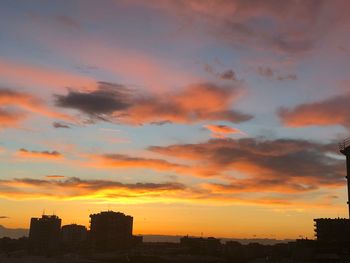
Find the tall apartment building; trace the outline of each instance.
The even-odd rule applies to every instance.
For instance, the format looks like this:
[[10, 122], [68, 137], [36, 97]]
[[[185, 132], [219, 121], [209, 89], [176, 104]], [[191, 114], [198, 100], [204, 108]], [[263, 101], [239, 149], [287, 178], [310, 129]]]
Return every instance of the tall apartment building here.
[[42, 254], [48, 254], [46, 255], [55, 254], [59, 250], [60, 240], [60, 235], [61, 219], [54, 215], [44, 215], [40, 218], [31, 218], [29, 235], [29, 239], [30, 249], [33, 253]]
[[133, 217], [124, 214], [119, 212], [108, 211], [104, 211], [97, 214], [90, 215], [90, 237], [91, 243], [94, 248], [98, 250], [110, 250], [126, 248], [130, 246], [132, 242], [133, 238], [132, 234], [133, 228]]
[[[314, 219], [315, 225], [315, 235], [318, 241], [325, 242], [329, 242], [346, 243], [350, 244], [350, 218], [337, 218], [333, 219], [329, 218], [318, 218]], [[339, 143], [339, 152], [346, 156], [346, 170], [347, 176], [345, 177], [347, 181], [347, 187], [348, 203], [347, 201], [349, 215], [350, 217], [350, 138], [346, 138], [343, 142]]]

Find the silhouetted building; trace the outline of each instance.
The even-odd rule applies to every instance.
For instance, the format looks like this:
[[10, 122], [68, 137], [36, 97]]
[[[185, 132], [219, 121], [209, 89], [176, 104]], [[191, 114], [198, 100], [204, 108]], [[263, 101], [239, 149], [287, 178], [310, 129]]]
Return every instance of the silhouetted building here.
[[44, 214], [41, 218], [31, 218], [30, 228], [29, 235], [29, 243], [30, 249], [33, 253], [44, 254], [55, 254], [59, 250], [60, 236], [61, 219], [54, 215], [49, 216]]
[[[315, 225], [315, 235], [318, 241], [325, 242], [329, 242], [344, 243], [350, 242], [350, 219], [342, 218], [330, 219], [332, 218], [320, 218], [314, 219]], [[343, 142], [339, 143], [339, 151], [346, 156], [346, 161], [347, 173], [346, 180], [347, 178], [348, 196], [348, 202], [347, 200], [349, 215], [350, 217], [350, 202], [349, 204], [350, 196], [350, 138], [346, 138]]]
[[350, 220], [345, 218], [329, 219], [331, 218], [320, 218], [318, 219], [314, 219], [315, 223], [315, 234], [317, 238], [318, 241], [327, 242], [349, 242], [350, 240]]
[[62, 242], [66, 249], [67, 248], [77, 248], [82, 245], [82, 243], [86, 241], [87, 239], [87, 230], [85, 226], [81, 225], [73, 224], [68, 225], [62, 226], [61, 233]]
[[132, 244], [133, 246], [137, 246], [143, 244], [143, 236], [137, 235], [138, 236], [133, 235], [132, 238]]
[[346, 180], [347, 178], [348, 196], [348, 202], [347, 200], [349, 216], [350, 216], [350, 202], [349, 204], [350, 198], [350, 138], [348, 138], [343, 141], [343, 142], [339, 144], [339, 148], [340, 152], [346, 156], [346, 161], [347, 173]]
[[93, 248], [100, 250], [111, 250], [125, 248], [129, 247], [132, 243], [133, 217], [124, 214], [119, 212], [107, 211], [96, 214], [90, 215], [90, 237]]
[[221, 248], [221, 244], [220, 239], [217, 239], [213, 237], [204, 238], [192, 237], [185, 236], [180, 239], [180, 244], [185, 247], [189, 249], [191, 253], [199, 254], [212, 255], [217, 255]]

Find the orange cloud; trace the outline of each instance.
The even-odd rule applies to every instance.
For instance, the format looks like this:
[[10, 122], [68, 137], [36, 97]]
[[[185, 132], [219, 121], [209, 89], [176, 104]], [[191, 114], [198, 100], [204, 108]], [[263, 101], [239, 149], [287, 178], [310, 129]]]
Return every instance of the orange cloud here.
[[232, 110], [232, 103], [237, 100], [241, 93], [241, 89], [234, 86], [220, 86], [209, 83], [204, 83], [191, 85], [177, 91], [161, 94], [156, 94], [138, 93], [129, 89], [123, 85], [101, 82], [100, 81], [98, 90], [83, 92], [70, 90], [67, 95], [56, 95], [56, 105], [62, 107], [76, 109], [86, 114], [96, 120], [115, 121], [130, 124], [143, 124], [147, 123], [156, 124], [160, 124], [169, 122], [180, 123], [193, 123], [205, 120], [224, 120], [232, 122], [242, 122], [251, 119], [251, 115]]
[[239, 129], [224, 125], [204, 125], [205, 129], [206, 128], [213, 133], [213, 137], [220, 138], [222, 138], [228, 135], [235, 134], [245, 134], [240, 130]]
[[[287, 182], [283, 180], [273, 179], [268, 179], [258, 180], [255, 178], [249, 178], [247, 179], [241, 179], [237, 180], [233, 179], [227, 184], [211, 183], [204, 184], [203, 187], [210, 190], [214, 193], [226, 193], [231, 194], [235, 193], [238, 194], [243, 192], [248, 193], [274, 193], [295, 194], [299, 194], [305, 192], [313, 191], [318, 189], [318, 187], [314, 185], [303, 185], [304, 181], [302, 183], [297, 180], [290, 180]], [[343, 185], [344, 184], [339, 184], [338, 187]]]
[[128, 114], [131, 116], [130, 121], [135, 123], [154, 122], [162, 122], [166, 121], [180, 123], [190, 123], [205, 120], [224, 120], [232, 122], [240, 122], [248, 120], [252, 118], [250, 115], [231, 110], [232, 104], [241, 95], [241, 90], [234, 87], [222, 87], [207, 83], [199, 84], [191, 85], [182, 90], [172, 94], [164, 94], [163, 96], [155, 97], [142, 98], [128, 110]]
[[163, 171], [182, 171], [186, 169], [186, 166], [169, 162], [165, 160], [160, 159], [156, 159], [137, 157], [133, 157], [125, 155], [119, 154], [105, 154], [103, 155], [96, 155], [90, 156], [89, 164], [96, 167], [107, 168], [144, 168]]
[[[137, 157], [117, 154], [90, 155], [86, 164], [98, 168], [137, 168], [150, 169], [158, 171], [172, 171], [182, 175], [224, 180], [227, 183], [212, 184], [210, 189], [215, 192], [214, 189], [221, 189], [226, 192], [237, 193], [258, 191], [259, 187], [264, 187], [263, 191], [282, 194], [315, 191], [322, 187], [336, 188], [344, 185], [342, 161], [326, 154], [330, 152], [335, 153], [332, 145], [314, 143], [302, 140], [291, 140], [287, 139], [269, 140], [246, 138], [237, 140], [231, 139], [213, 139], [206, 142], [195, 144], [172, 145], [163, 147], [155, 146], [147, 148], [151, 151], [169, 157], [182, 159], [182, 162], [170, 162], [163, 159]], [[186, 165], [181, 163], [185, 161]]]
[[43, 159], [47, 159], [52, 160], [59, 159], [63, 158], [63, 155], [60, 153], [56, 151], [30, 151], [26, 149], [22, 148], [17, 152], [17, 156], [21, 157], [22, 158], [32, 158]]
[[233, 192], [252, 191], [256, 190], [261, 187], [270, 192], [299, 192], [316, 190], [321, 187], [339, 187], [344, 185], [342, 161], [336, 158], [331, 157], [326, 154], [330, 152], [335, 153], [335, 147], [301, 140], [290, 140], [284, 139], [272, 140], [268, 140], [249, 138], [235, 140], [226, 138], [227, 139], [213, 139], [206, 142], [194, 144], [177, 144], [163, 147], [155, 146], [149, 148], [149, 150], [163, 155], [169, 157], [175, 157], [191, 162], [192, 175], [198, 175], [216, 177], [222, 177], [229, 182], [229, 184], [216, 186]]
[[259, 205], [273, 207], [295, 208], [299, 209], [308, 208], [334, 208], [333, 204], [321, 198], [323, 200], [312, 200], [311, 203], [306, 200], [300, 200], [295, 196], [288, 195], [274, 196], [262, 195], [256, 196], [251, 192], [247, 195], [242, 195], [246, 189], [242, 190], [241, 194], [234, 194], [230, 191], [226, 191], [219, 187], [217, 188], [213, 185], [207, 185], [203, 187], [189, 187], [183, 184], [174, 182], [154, 183], [125, 183], [109, 180], [86, 180], [74, 177], [62, 179], [52, 179], [44, 180], [29, 178], [20, 178], [8, 180], [0, 180], [0, 197], [9, 199], [20, 200], [40, 199], [67, 200], [81, 200], [98, 202], [139, 203], [156, 202], [167, 203], [171, 202], [182, 203], [195, 203], [223, 205], [232, 204]]
[[7, 111], [3, 109], [0, 108], [0, 128], [14, 127], [17, 126], [18, 123], [25, 118], [25, 114], [23, 112], [15, 111], [17, 112], [11, 111]]
[[0, 194], [1, 197], [19, 199], [34, 199], [38, 198], [61, 199], [109, 200], [128, 199], [136, 199], [151, 198], [160, 199], [167, 196], [171, 197], [175, 192], [186, 192], [186, 187], [179, 183], [165, 182], [167, 183], [141, 183], [125, 184], [120, 182], [108, 180], [84, 180], [74, 177], [63, 179], [55, 179], [43, 180], [26, 178], [7, 180], [0, 180], [0, 186], [2, 190]]
[[[5, 127], [11, 127], [15, 126], [22, 120], [26, 117], [28, 111], [49, 117], [54, 118], [72, 121], [74, 119], [70, 116], [56, 111], [51, 109], [41, 100], [36, 97], [26, 93], [16, 91], [9, 89], [0, 89], [0, 126]], [[21, 111], [17, 110], [16, 112], [13, 108], [17, 108], [21, 109]]]
[[350, 113], [348, 104], [350, 97], [350, 93], [348, 93], [343, 95], [330, 98], [319, 102], [309, 103], [299, 105], [292, 109], [281, 108], [278, 113], [284, 125], [292, 127], [298, 127], [314, 125], [324, 126], [333, 125], [341, 125], [349, 129], [350, 127]]
[[62, 175], [48, 175], [44, 177], [47, 177], [45, 178], [54, 179], [62, 179], [66, 177]]
[[101, 169], [120, 169], [124, 168], [133, 169], [148, 169], [156, 171], [174, 172], [182, 175], [191, 176], [202, 177], [221, 176], [219, 172], [215, 168], [214, 170], [205, 166], [196, 165], [190, 164], [186, 164], [171, 162], [164, 159], [150, 158], [131, 156], [123, 154], [99, 154], [97, 155], [87, 154], [81, 156], [87, 160], [81, 162], [80, 164], [86, 166]]

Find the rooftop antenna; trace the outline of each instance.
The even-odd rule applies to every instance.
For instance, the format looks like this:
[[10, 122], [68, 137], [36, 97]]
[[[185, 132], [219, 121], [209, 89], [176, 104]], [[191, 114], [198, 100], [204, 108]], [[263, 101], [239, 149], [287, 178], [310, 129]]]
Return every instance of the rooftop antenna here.
[[350, 216], [350, 177], [350, 137], [348, 138], [347, 138], [339, 144], [339, 150], [342, 154], [346, 156], [346, 164], [347, 176], [346, 175], [347, 182], [348, 198], [347, 205], [348, 203], [348, 208], [349, 218]]

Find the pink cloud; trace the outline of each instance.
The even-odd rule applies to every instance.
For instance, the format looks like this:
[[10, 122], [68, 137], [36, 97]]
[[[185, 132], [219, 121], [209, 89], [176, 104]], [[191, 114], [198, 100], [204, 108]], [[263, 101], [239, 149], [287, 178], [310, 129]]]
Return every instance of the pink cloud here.
[[322, 101], [298, 105], [292, 109], [282, 108], [278, 111], [279, 116], [284, 124], [284, 125], [292, 127], [300, 127], [314, 125], [324, 126], [335, 125], [339, 125], [343, 126], [348, 129], [350, 129], [350, 112], [349, 107], [350, 93], [346, 93], [346, 94], [329, 98]]
[[[72, 117], [66, 114], [61, 113], [52, 109], [45, 104], [42, 100], [28, 93], [20, 92], [9, 89], [0, 89], [0, 104], [2, 108], [0, 108], [0, 119], [3, 126], [10, 126], [17, 123], [24, 118], [27, 114], [23, 110], [27, 112], [31, 112], [46, 116], [50, 118], [55, 118], [69, 121], [73, 121]], [[14, 107], [21, 110], [13, 110], [13, 106]], [[7, 107], [11, 107], [11, 109], [6, 109]]]
[[10, 60], [0, 59], [0, 78], [4, 81], [15, 84], [20, 85], [27, 87], [35, 87], [39, 86], [47, 88], [62, 89], [68, 86], [72, 86], [81, 88], [94, 86], [95, 82], [92, 78], [76, 74], [44, 67], [36, 66], [31, 64], [27, 64], [16, 62]]
[[[105, 72], [111, 73], [126, 82], [132, 81], [132, 85], [142, 86], [157, 92], [184, 85], [186, 83], [196, 82], [200, 79], [195, 75], [183, 69], [178, 65], [174, 65], [166, 58], [153, 56], [144, 51], [123, 46], [113, 45], [113, 46], [98, 39], [90, 38], [82, 36], [79, 40], [72, 39], [66, 40], [50, 34], [50, 38], [44, 38], [39, 40], [40, 44], [44, 45], [58, 55], [67, 56], [78, 64], [83, 65], [92, 65]], [[72, 81], [70, 87], [76, 87]], [[82, 42], [87, 44], [82, 45]]]
[[13, 127], [15, 126], [28, 115], [28, 112], [39, 114], [51, 118], [55, 118], [64, 120], [69, 121], [74, 121], [73, 117], [66, 114], [61, 113], [52, 109], [48, 106], [40, 99], [34, 96], [27, 93], [15, 91], [10, 89], [0, 89], [0, 126], [5, 127]]

